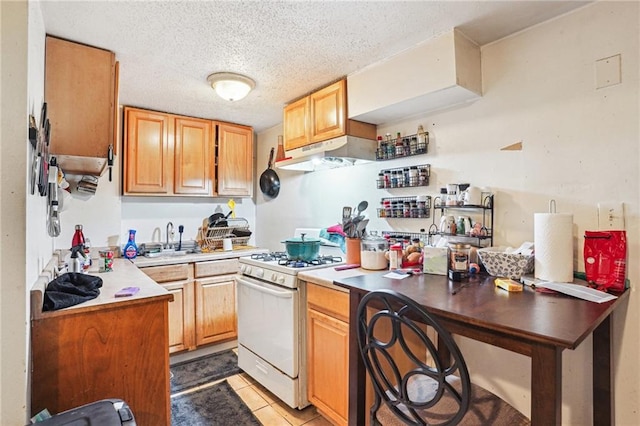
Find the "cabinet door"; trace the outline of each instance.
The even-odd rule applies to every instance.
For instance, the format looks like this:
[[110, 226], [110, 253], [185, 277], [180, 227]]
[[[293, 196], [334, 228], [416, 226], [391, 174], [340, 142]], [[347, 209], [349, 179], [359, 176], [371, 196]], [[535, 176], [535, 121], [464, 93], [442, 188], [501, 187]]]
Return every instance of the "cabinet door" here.
[[344, 135], [345, 131], [346, 103], [346, 80], [341, 80], [310, 95], [310, 114], [312, 119], [311, 123], [310, 142], [313, 143]]
[[309, 128], [310, 124], [309, 105], [309, 97], [308, 96], [284, 107], [283, 128], [284, 147], [286, 151], [304, 146], [309, 143]]
[[196, 344], [195, 333], [195, 310], [194, 281], [183, 281], [163, 284], [163, 285], [175, 298], [168, 306], [169, 338], [169, 352], [172, 353], [181, 351], [194, 349]]
[[217, 194], [221, 196], [244, 196], [249, 197], [253, 195], [253, 129], [250, 127], [237, 125], [226, 123], [218, 123], [218, 165], [218, 183]]
[[348, 426], [348, 375], [349, 324], [312, 309], [307, 309], [308, 329], [307, 344], [308, 352], [308, 364], [307, 368], [308, 382], [308, 399], [321, 412], [332, 420], [334, 424]]
[[45, 98], [48, 108], [47, 112], [52, 129], [50, 145], [50, 154], [55, 155], [65, 155], [106, 158], [109, 145], [117, 146], [114, 135], [116, 78], [114, 53], [106, 50], [47, 36], [46, 40], [45, 67]]
[[234, 275], [220, 276], [196, 280], [196, 345], [200, 345], [229, 340], [237, 337], [236, 296]]
[[214, 152], [212, 132], [212, 122], [208, 120], [180, 117], [176, 117], [175, 121], [174, 152], [175, 159], [174, 166], [175, 173], [174, 182], [174, 194], [179, 194], [212, 196], [214, 185]]
[[173, 119], [170, 115], [155, 112], [125, 108], [125, 130], [124, 149], [125, 153], [124, 176], [124, 194], [139, 195], [143, 194], [162, 195], [171, 195], [173, 190], [171, 185], [173, 170], [172, 163], [173, 153], [173, 141], [168, 140], [173, 134]]

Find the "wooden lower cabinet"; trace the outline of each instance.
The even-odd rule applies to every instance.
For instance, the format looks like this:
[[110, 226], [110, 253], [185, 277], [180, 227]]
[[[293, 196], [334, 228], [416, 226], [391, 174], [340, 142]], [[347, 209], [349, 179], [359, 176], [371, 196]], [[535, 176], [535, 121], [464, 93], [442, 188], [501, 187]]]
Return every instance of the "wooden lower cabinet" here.
[[349, 328], [349, 297], [348, 293], [343, 292], [318, 285], [307, 283], [307, 364], [308, 398], [320, 413], [336, 425], [348, 426]]
[[237, 337], [237, 325], [235, 291], [235, 275], [240, 267], [237, 258], [220, 260], [140, 268], [143, 272], [167, 289], [174, 297], [173, 302], [169, 303], [169, 352], [173, 353], [196, 349], [199, 346], [231, 340]]
[[203, 345], [233, 339], [237, 337], [237, 324], [235, 290], [235, 275], [227, 275], [196, 280], [196, 316], [198, 320], [196, 328], [196, 345]]
[[107, 306], [83, 310], [57, 311], [32, 321], [32, 385], [31, 410], [34, 414], [46, 408], [53, 414], [106, 398], [121, 398], [129, 404], [139, 425], [170, 425], [168, 332], [167, 334], [167, 296], [157, 300], [124, 302]]

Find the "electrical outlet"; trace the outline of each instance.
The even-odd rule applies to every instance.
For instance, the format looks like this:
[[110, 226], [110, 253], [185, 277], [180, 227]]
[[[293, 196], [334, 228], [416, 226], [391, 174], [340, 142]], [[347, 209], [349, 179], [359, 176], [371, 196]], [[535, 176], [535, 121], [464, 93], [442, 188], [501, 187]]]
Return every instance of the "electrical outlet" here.
[[624, 202], [605, 202], [603, 203], [598, 203], [598, 229], [603, 230], [625, 230]]

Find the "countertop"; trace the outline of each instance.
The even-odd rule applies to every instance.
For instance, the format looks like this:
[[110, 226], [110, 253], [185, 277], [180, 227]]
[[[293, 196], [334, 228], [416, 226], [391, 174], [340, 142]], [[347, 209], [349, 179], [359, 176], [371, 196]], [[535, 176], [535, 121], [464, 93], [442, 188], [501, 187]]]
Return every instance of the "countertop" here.
[[298, 278], [304, 281], [331, 288], [340, 291], [348, 293], [348, 289], [334, 285], [334, 281], [337, 280], [375, 273], [384, 272], [384, 271], [366, 270], [368, 269], [358, 268], [337, 271], [332, 267], [324, 268], [298, 273]]
[[248, 256], [259, 253], [265, 253], [269, 250], [254, 247], [253, 248], [237, 249], [230, 251], [217, 251], [206, 253], [194, 253], [176, 256], [170, 256], [148, 257], [140, 256], [134, 259], [133, 262], [137, 267], [142, 267], [157, 266], [207, 261], [218, 260]]
[[[42, 312], [43, 293], [48, 281], [35, 286], [31, 291], [32, 313], [32, 318], [38, 318], [46, 316], [53, 316], [75, 312], [85, 312], [90, 310], [101, 309], [109, 305], [120, 303], [141, 303], [150, 298], [165, 298], [170, 301], [174, 297], [165, 288], [159, 285], [144, 273], [132, 262], [123, 258], [116, 258], [113, 264], [113, 271], [98, 273], [97, 261], [89, 271], [89, 275], [100, 277], [103, 281], [98, 297], [74, 306], [54, 311]], [[139, 287], [140, 289], [135, 295], [126, 297], [115, 297], [115, 293], [125, 287]]]

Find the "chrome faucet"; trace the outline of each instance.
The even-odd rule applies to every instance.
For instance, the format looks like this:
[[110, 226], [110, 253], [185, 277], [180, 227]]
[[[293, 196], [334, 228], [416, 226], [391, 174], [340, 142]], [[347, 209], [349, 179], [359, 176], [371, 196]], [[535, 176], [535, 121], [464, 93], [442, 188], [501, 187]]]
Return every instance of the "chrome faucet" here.
[[173, 247], [174, 230], [174, 226], [172, 222], [168, 222], [167, 226], [166, 227], [166, 243], [165, 248], [168, 249], [172, 249]]

